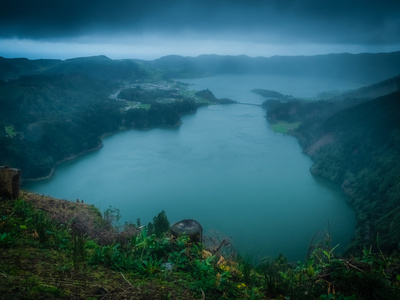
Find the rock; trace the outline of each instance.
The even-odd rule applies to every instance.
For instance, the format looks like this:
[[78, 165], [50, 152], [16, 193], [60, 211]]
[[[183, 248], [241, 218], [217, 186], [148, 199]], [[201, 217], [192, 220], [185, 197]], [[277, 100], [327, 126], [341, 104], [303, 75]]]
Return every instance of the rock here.
[[0, 196], [1, 198], [10, 199], [14, 199], [18, 198], [19, 194], [20, 172], [20, 170], [14, 168], [10, 168], [6, 166], [1, 166], [0, 169]]
[[188, 236], [192, 242], [198, 242], [196, 243], [202, 242], [202, 232], [203, 230], [201, 224], [196, 221], [191, 219], [187, 219], [176, 223], [172, 225], [171, 230], [170, 228], [171, 233], [174, 237], [178, 237], [184, 235], [184, 234], [188, 235]]

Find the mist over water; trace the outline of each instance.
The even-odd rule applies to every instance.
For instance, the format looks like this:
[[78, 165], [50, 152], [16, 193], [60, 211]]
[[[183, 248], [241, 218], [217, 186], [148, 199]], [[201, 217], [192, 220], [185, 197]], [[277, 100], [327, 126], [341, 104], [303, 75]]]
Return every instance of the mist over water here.
[[338, 79], [334, 80], [322, 76], [318, 78], [314, 77], [300, 76], [268, 75], [253, 75], [255, 74], [241, 75], [229, 74], [197, 79], [185, 79], [181, 81], [191, 84], [197, 89], [209, 89], [218, 97], [226, 97], [240, 102], [261, 104], [265, 99], [251, 92], [252, 89], [261, 88], [276, 91], [282, 94], [287, 95], [304, 98], [314, 98], [318, 93], [330, 91], [345, 91], [359, 88], [367, 84], [361, 82]]
[[[171, 224], [186, 218], [196, 219], [204, 226], [205, 234], [217, 231], [223, 236], [229, 236], [240, 253], [252, 253], [257, 256], [276, 256], [281, 252], [291, 260], [304, 259], [311, 239], [318, 230], [323, 234], [330, 227], [334, 245], [340, 243], [343, 249], [349, 242], [355, 226], [353, 210], [348, 206], [338, 188], [311, 175], [309, 169], [312, 163], [310, 158], [303, 154], [296, 138], [274, 133], [268, 127], [264, 110], [258, 106], [234, 104], [202, 107], [196, 113], [182, 117], [183, 125], [179, 128], [157, 128], [146, 131], [130, 130], [105, 138], [103, 148], [58, 167], [53, 178], [26, 186], [28, 190], [74, 201], [78, 198], [98, 207], [103, 211], [112, 206], [120, 209], [124, 221], [136, 222], [139, 217], [144, 225], [150, 222], [161, 210], [165, 210]], [[272, 89], [282, 93], [308, 97], [320, 91], [312, 86], [296, 85], [295, 81], [285, 90], [285, 83], [276, 78], [275, 89], [264, 78], [228, 75], [210, 78], [186, 80], [195, 89], [209, 88], [218, 97], [229, 97], [240, 102], [262, 103], [263, 98], [249, 91], [254, 88]], [[332, 84], [326, 90], [343, 88], [342, 83]], [[344, 89], [352, 88], [349, 84]]]

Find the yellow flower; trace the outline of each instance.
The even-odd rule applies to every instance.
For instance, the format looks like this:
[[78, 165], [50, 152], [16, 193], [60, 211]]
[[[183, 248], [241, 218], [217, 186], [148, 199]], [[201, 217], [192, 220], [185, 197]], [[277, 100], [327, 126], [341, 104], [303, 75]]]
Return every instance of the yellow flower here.
[[243, 283], [241, 283], [237, 285], [237, 288], [241, 289], [246, 287], [247, 286]]
[[224, 272], [230, 271], [230, 267], [226, 265], [221, 265], [219, 266], [221, 270], [226, 271]]

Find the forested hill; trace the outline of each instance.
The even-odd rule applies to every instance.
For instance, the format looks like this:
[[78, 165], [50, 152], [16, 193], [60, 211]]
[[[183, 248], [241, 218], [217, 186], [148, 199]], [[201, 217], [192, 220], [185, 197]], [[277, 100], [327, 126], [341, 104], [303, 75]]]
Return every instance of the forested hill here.
[[25, 75], [39, 75], [72, 74], [79, 73], [95, 79], [111, 81], [130, 80], [128, 81], [141, 80], [152, 80], [157, 78], [157, 74], [147, 66], [143, 66], [143, 62], [139, 60], [128, 59], [122, 60], [113, 60], [105, 56], [94, 56], [92, 57], [86, 57], [63, 60], [49, 59], [29, 60], [24, 58], [8, 59], [0, 57], [0, 79], [4, 80], [15, 79]]
[[161, 71], [168, 76], [178, 78], [207, 76], [221, 74], [269, 74], [287, 76], [307, 76], [314, 77], [318, 76], [335, 79], [339, 78], [347, 80], [357, 81], [366, 85], [376, 82], [398, 75], [400, 68], [400, 52], [381, 53], [347, 54], [349, 53], [308, 56], [275, 56], [267, 58], [265, 57], [231, 56], [203, 55], [196, 57], [185, 57], [173, 55], [165, 57], [146, 63], [153, 68]]
[[312, 157], [314, 164], [311, 169], [312, 173], [327, 179], [340, 185], [347, 196], [350, 203], [355, 207], [357, 215], [357, 224], [355, 238], [352, 244], [352, 250], [371, 245], [375, 247], [379, 247], [386, 252], [398, 250], [400, 238], [400, 94], [398, 86], [400, 78], [396, 77], [365, 89], [374, 94], [389, 84], [397, 84], [397, 90], [389, 94], [357, 104], [359, 99], [353, 103], [351, 98], [341, 101], [325, 101], [309, 102], [293, 101], [270, 106], [267, 113], [268, 119], [274, 123], [281, 121], [301, 123], [291, 133], [297, 137], [305, 152]]
[[393, 93], [400, 90], [400, 75], [393, 77], [374, 84], [363, 87], [353, 91], [349, 91], [337, 96], [336, 100], [362, 99], [360, 100], [366, 99], [370, 99]]
[[4, 77], [0, 82], [0, 165], [6, 165], [21, 169], [23, 179], [34, 179], [49, 176], [57, 163], [101, 146], [101, 135], [129, 128], [138, 128], [145, 129], [157, 126], [178, 126], [181, 122], [180, 118], [183, 114], [192, 113], [201, 105], [232, 102], [227, 99], [217, 99], [209, 90], [200, 92], [189, 91], [185, 85], [172, 81], [162, 81], [156, 71], [131, 60], [114, 61], [106, 57], [92, 57], [64, 61], [52, 60], [0, 59], [0, 75]]
[[57, 162], [85, 151], [99, 146], [101, 135], [106, 132], [118, 130], [120, 104], [112, 102], [107, 96], [115, 86], [89, 78], [80, 74], [72, 75], [33, 75], [23, 77], [0, 84], [0, 149], [1, 165], [8, 165], [22, 169], [24, 178], [35, 178], [48, 175]]
[[[378, 238], [382, 249], [388, 251], [398, 250], [400, 238], [400, 101], [400, 92], [396, 92], [342, 111], [325, 121], [319, 136], [321, 140], [328, 136], [332, 138], [332, 143], [315, 150], [314, 158], [316, 163], [312, 168], [313, 173], [329, 179], [340, 184], [348, 196], [350, 202], [356, 209], [358, 220], [357, 231], [355, 237], [354, 246], [361, 246], [367, 243], [375, 244]], [[307, 148], [315, 146], [316, 142], [312, 145]]]

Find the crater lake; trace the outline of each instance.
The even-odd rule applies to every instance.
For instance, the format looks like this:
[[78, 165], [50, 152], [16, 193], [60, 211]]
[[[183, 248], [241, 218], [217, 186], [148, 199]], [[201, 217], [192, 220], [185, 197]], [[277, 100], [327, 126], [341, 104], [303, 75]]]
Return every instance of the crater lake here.
[[[190, 218], [198, 221], [203, 225], [205, 235], [217, 236], [222, 239], [230, 238], [235, 248], [242, 254], [260, 258], [265, 256], [274, 257], [282, 253], [290, 260], [305, 259], [311, 240], [317, 232], [322, 240], [329, 231], [333, 245], [340, 244], [339, 251], [343, 251], [352, 238], [355, 225], [355, 215], [337, 186], [315, 177], [308, 171], [313, 162], [302, 151], [295, 137], [272, 132], [265, 117], [265, 110], [260, 106], [237, 104], [224, 104], [199, 108], [196, 113], [182, 117], [183, 124], [177, 128], [155, 128], [148, 130], [129, 130], [106, 137], [100, 149], [58, 166], [53, 177], [42, 181], [30, 183], [23, 187], [29, 191], [73, 201], [79, 199], [104, 211], [111, 206], [120, 210], [123, 222], [128, 221], [135, 223], [138, 217], [144, 226], [163, 210], [171, 223]], [[326, 81], [319, 79], [292, 79], [267, 76], [222, 75], [214, 77], [184, 80], [191, 89], [199, 90], [208, 88], [218, 97], [227, 97], [242, 103], [260, 104], [265, 100], [250, 90], [255, 88], [264, 88], [295, 96], [310, 97], [319, 92], [330, 90], [342, 90], [359, 87], [355, 84]]]

